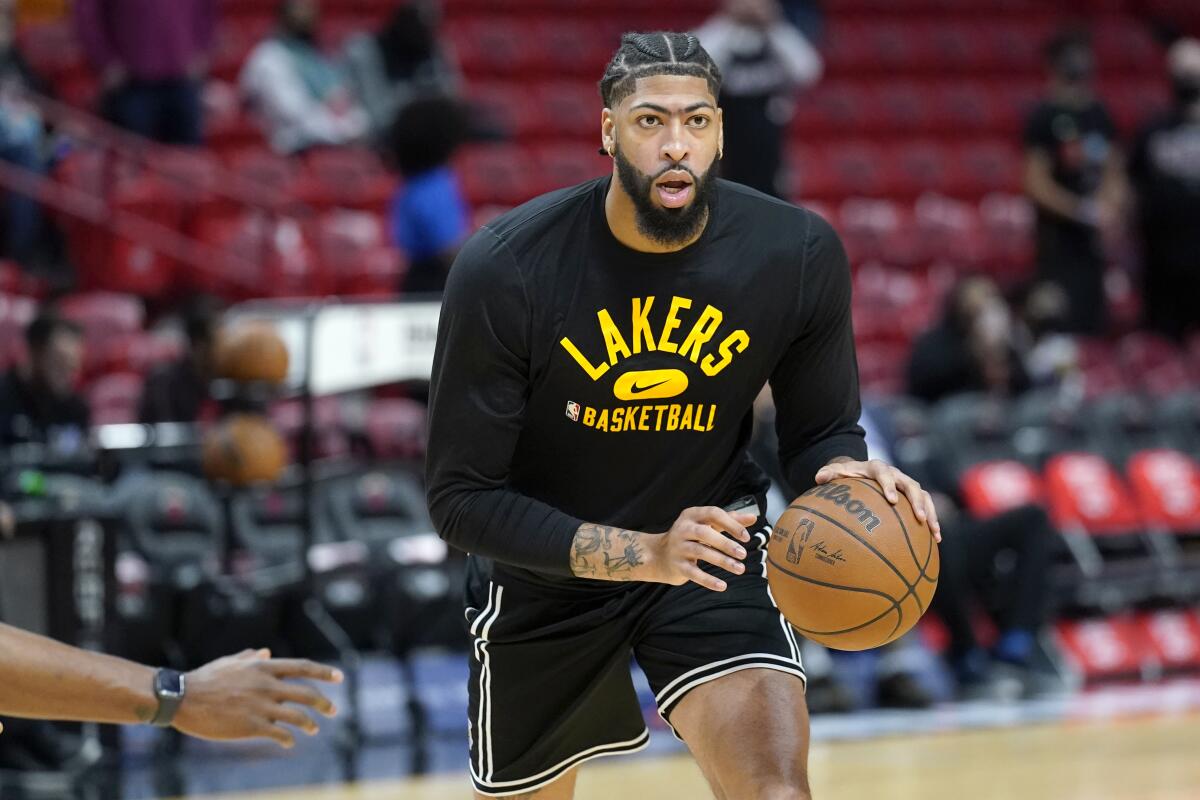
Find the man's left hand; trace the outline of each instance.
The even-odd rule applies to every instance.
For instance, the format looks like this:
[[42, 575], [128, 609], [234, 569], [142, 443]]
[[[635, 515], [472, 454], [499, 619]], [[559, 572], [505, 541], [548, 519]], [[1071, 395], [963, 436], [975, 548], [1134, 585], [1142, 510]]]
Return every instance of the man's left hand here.
[[877, 459], [864, 462], [856, 461], [835, 461], [828, 464], [818, 471], [815, 478], [817, 484], [823, 484], [840, 477], [855, 477], [872, 479], [880, 485], [887, 500], [894, 505], [899, 499], [898, 491], [903, 493], [909, 500], [918, 521], [929, 525], [936, 541], [941, 542], [940, 526], [935, 506], [930, 493], [922, 489], [919, 483], [891, 465]]

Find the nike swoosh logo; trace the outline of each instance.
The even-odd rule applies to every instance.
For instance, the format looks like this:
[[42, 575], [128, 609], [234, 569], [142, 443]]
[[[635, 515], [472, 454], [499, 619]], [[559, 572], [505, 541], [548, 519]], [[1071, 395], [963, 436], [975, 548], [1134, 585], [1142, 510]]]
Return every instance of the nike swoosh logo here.
[[628, 401], [672, 398], [681, 394], [689, 387], [687, 374], [678, 369], [655, 369], [628, 372], [618, 377], [613, 388], [614, 394], [618, 399]]
[[640, 385], [635, 383], [629, 390], [631, 394], [640, 394], [663, 384], [667, 383], [669, 379], [665, 379], [649, 385]]

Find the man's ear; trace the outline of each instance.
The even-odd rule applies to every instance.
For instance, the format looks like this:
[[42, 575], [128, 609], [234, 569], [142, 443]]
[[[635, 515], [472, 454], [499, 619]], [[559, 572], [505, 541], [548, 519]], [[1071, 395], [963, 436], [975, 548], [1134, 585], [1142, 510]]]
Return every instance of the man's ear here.
[[615, 123], [611, 109], [605, 107], [602, 112], [601, 125], [601, 144], [600, 153], [613, 157], [615, 153], [615, 139], [614, 135]]

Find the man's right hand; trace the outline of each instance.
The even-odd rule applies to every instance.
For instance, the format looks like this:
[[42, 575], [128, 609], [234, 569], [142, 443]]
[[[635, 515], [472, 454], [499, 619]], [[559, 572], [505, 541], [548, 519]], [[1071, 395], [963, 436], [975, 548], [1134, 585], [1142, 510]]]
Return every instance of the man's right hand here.
[[297, 659], [271, 659], [268, 650], [246, 650], [239, 654], [218, 659], [185, 675], [185, 696], [172, 726], [183, 733], [203, 739], [222, 740], [269, 738], [286, 748], [291, 748], [295, 742], [293, 734], [279, 723], [291, 725], [312, 736], [318, 731], [318, 725], [302, 708], [311, 708], [328, 717], [336, 715], [336, 709], [329, 699], [312, 687], [286, 681], [295, 678], [340, 683], [343, 675], [339, 670], [309, 661]]
[[[714, 506], [686, 508], [665, 534], [646, 534], [643, 540], [647, 547], [647, 558], [643, 574], [636, 577], [642, 580], [678, 585], [691, 581], [714, 591], [724, 591], [727, 585], [719, 578], [703, 571], [699, 565], [701, 561], [712, 564], [734, 574], [742, 574], [746, 568], [742, 560], [746, 557], [746, 550], [737, 542], [750, 542], [750, 536], [745, 526], [753, 523], [757, 518], [756, 514], [741, 512], [729, 512]], [[726, 531], [738, 541], [721, 532]]]

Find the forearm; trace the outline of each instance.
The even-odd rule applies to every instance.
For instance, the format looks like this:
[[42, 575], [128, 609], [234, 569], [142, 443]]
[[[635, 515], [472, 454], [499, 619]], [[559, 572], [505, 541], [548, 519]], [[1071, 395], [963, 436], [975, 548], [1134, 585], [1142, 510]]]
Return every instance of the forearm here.
[[158, 708], [153, 692], [154, 669], [118, 658], [85, 651], [0, 623], [0, 715], [43, 719], [88, 721], [124, 724], [149, 722]]
[[565, 576], [570, 575], [570, 550], [573, 538], [583, 521], [530, 497], [506, 488], [467, 491], [459, 489], [438, 490], [437, 484], [429, 495], [431, 516], [439, 533], [447, 543], [465, 552], [476, 554], [507, 565]]
[[570, 558], [571, 571], [577, 577], [616, 581], [640, 580], [640, 569], [646, 565], [648, 560], [648, 549], [645, 537], [651, 534], [609, 526], [585, 522], [577, 530], [571, 545]]

